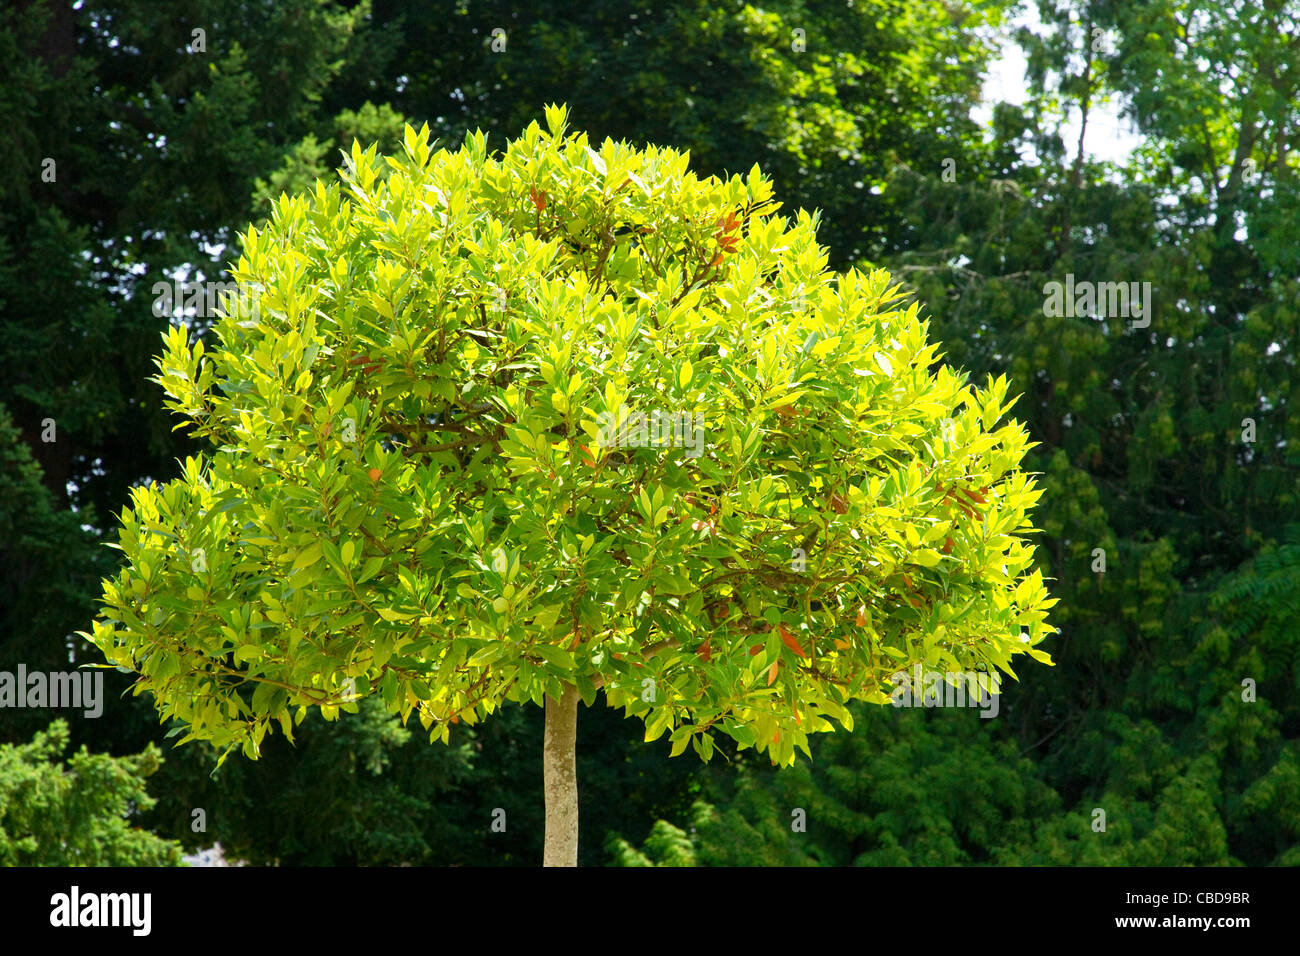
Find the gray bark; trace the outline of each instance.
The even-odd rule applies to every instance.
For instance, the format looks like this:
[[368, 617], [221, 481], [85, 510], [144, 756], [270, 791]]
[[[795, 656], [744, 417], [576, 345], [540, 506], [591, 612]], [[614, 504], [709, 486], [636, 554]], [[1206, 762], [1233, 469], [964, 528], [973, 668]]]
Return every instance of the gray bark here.
[[575, 752], [577, 711], [580, 697], [576, 687], [565, 684], [562, 696], [558, 701], [548, 696], [545, 703], [545, 726], [543, 764], [545, 807], [544, 866], [576, 866], [578, 841], [578, 801]]

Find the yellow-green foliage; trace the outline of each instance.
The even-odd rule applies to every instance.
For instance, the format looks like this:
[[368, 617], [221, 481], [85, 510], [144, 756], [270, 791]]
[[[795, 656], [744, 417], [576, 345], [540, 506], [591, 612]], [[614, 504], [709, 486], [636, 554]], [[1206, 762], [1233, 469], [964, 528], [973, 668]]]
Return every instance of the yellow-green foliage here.
[[[506, 700], [541, 702], [568, 683], [644, 719], [647, 740], [670, 732], [675, 754], [692, 744], [707, 760], [717, 732], [789, 764], [809, 733], [850, 725], [848, 701], [889, 702], [890, 677], [919, 663], [945, 673], [1010, 667], [1020, 653], [1045, 662], [1047, 596], [1024, 536], [1038, 491], [1019, 467], [1028, 439], [1018, 422], [1001, 423], [1010, 403], [1004, 378], [977, 389], [940, 364], [915, 305], [903, 309], [886, 273], [832, 275], [808, 213], [783, 218], [759, 169], [725, 182], [693, 176], [685, 154], [564, 134], [565, 110], [555, 107], [496, 155], [476, 133], [457, 151], [432, 150], [426, 132], [407, 129], [403, 153], [387, 158], [354, 145], [341, 189], [318, 184], [311, 195], [280, 198], [266, 231], [248, 230], [213, 350], [173, 328], [158, 366], [168, 402], [212, 448], [168, 485], [139, 488], [120, 519], [125, 568], [105, 585], [103, 615], [92, 636], [111, 664], [136, 671], [164, 715], [188, 724], [189, 735], [254, 755], [273, 720], [287, 733], [315, 705], [329, 718], [369, 693], [446, 740], [449, 721], [477, 722]], [[686, 424], [666, 445], [637, 429], [637, 414]]]

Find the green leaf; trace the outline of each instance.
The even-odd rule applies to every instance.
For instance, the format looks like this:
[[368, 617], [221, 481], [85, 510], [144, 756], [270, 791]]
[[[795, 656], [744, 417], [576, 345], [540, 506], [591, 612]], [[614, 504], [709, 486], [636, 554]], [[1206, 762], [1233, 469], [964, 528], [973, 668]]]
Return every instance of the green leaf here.
[[675, 757], [684, 752], [691, 742], [694, 727], [685, 725], [676, 729], [673, 733], [670, 738], [672, 745], [670, 752], [670, 757]]
[[323, 541], [316, 540], [299, 551], [293, 562], [292, 570], [297, 571], [311, 566], [323, 555]]

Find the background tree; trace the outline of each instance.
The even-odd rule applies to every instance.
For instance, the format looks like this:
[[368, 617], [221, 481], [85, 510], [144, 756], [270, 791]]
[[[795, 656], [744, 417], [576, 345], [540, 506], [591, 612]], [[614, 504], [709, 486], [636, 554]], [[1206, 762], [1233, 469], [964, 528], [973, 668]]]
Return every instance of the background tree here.
[[137, 826], [139, 815], [153, 804], [145, 789], [145, 781], [161, 764], [157, 747], [151, 745], [139, 755], [122, 759], [88, 752], [84, 747], [65, 764], [62, 757], [68, 743], [68, 724], [59, 719], [24, 745], [0, 744], [0, 866], [166, 866], [180, 863], [180, 847]]

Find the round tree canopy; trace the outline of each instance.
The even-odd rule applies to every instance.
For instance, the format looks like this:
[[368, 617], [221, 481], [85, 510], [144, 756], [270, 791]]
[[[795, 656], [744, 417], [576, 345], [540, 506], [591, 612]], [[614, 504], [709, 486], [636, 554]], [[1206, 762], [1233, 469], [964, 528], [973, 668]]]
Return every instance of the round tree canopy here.
[[478, 132], [451, 153], [408, 126], [402, 155], [382, 157], [354, 146], [337, 183], [278, 200], [267, 228], [247, 230], [211, 348], [173, 326], [158, 364], [167, 404], [213, 447], [172, 481], [138, 488], [120, 518], [124, 568], [108, 582], [91, 640], [193, 738], [253, 755], [275, 722], [287, 736], [312, 706], [331, 718], [369, 693], [446, 741], [450, 722], [477, 722], [508, 700], [541, 702], [573, 684], [589, 705], [598, 693], [645, 721], [647, 741], [670, 732], [674, 754], [692, 745], [707, 760], [719, 732], [788, 764], [811, 733], [850, 725], [849, 701], [890, 702], [890, 689], [917, 666], [951, 676], [1005, 670], [1023, 653], [1043, 662], [1049, 600], [1024, 536], [1038, 491], [1018, 467], [1028, 443], [1021, 424], [999, 424], [1009, 406], [1005, 378], [977, 388], [939, 362], [915, 303], [905, 308], [885, 272], [831, 274], [816, 239], [817, 215], [783, 217], [759, 168], [725, 181], [691, 174], [687, 154], [565, 134], [566, 112], [556, 106], [495, 155]]

